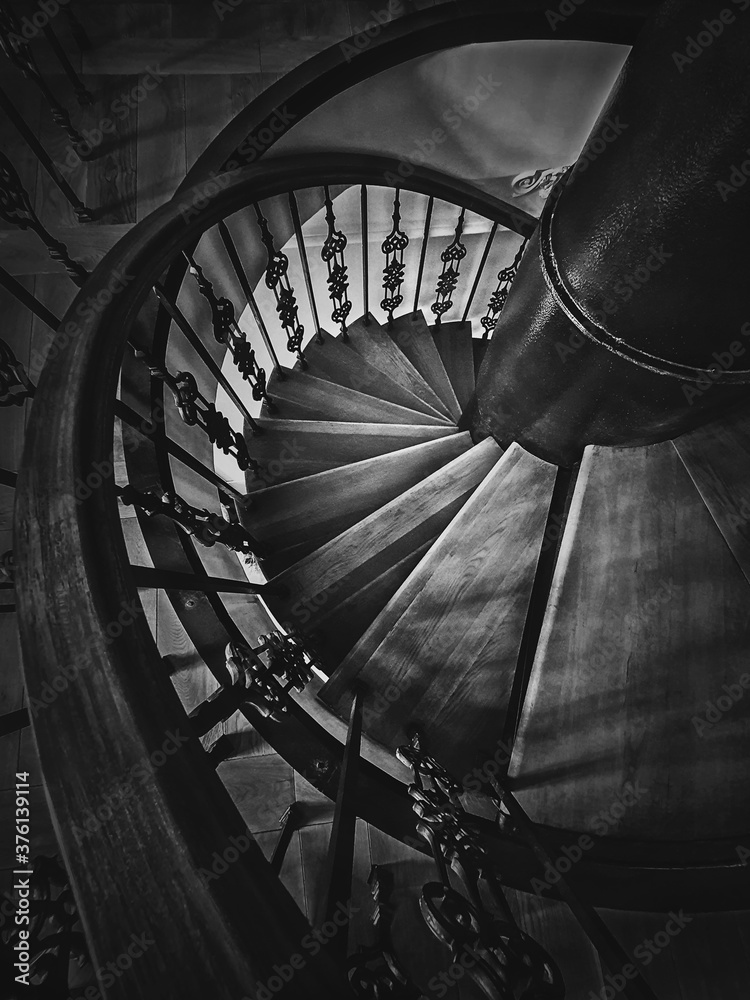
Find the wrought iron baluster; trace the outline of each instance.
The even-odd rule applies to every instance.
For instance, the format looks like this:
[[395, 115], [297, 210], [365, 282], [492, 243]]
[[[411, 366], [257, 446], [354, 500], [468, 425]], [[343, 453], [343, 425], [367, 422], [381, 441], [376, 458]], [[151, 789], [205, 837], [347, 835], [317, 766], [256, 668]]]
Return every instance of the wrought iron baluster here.
[[244, 701], [250, 704], [263, 716], [279, 721], [288, 708], [288, 691], [292, 688], [302, 691], [312, 677], [311, 666], [315, 659], [304, 647], [299, 636], [276, 631], [258, 637], [259, 646], [254, 648], [245, 643], [233, 642], [228, 645], [226, 651], [226, 663], [231, 675], [247, 686], [248, 694]]
[[418, 312], [418, 307], [425, 261], [434, 202], [434, 198], [430, 196], [427, 205], [421, 250], [415, 292], [413, 311], [415, 317]]
[[11, 348], [4, 340], [0, 338], [0, 408], [15, 405], [22, 405], [27, 398], [32, 398], [35, 391], [35, 386], [29, 379], [23, 365], [19, 362]]
[[483, 251], [482, 256], [476, 274], [466, 305], [462, 318], [462, 322], [466, 322], [477, 290], [498, 228], [498, 223], [494, 223], [492, 227]]
[[288, 351], [297, 357], [303, 370], [308, 366], [301, 349], [305, 328], [299, 323], [298, 308], [294, 291], [291, 286], [288, 275], [289, 259], [281, 250], [276, 250], [268, 222], [262, 214], [257, 202], [254, 206], [261, 235], [261, 240], [266, 248], [268, 261], [265, 277], [266, 286], [273, 291], [276, 301], [276, 308], [280, 323], [286, 334]]
[[56, 124], [60, 126], [75, 146], [84, 146], [84, 139], [73, 125], [66, 109], [57, 101], [41, 73], [28, 43], [23, 37], [21, 24], [13, 11], [5, 3], [0, 3], [0, 47], [9, 60], [29, 79], [38, 87], [48, 103], [51, 115]]
[[218, 224], [218, 228], [221, 238], [252, 312], [256, 324], [274, 365], [277, 378], [282, 381], [286, 376], [281, 366], [267, 330], [264, 320], [256, 301], [254, 295], [230, 232], [225, 222], [223, 221]]
[[192, 506], [176, 493], [167, 491], [160, 494], [151, 491], [143, 492], [128, 484], [117, 489], [122, 504], [136, 507], [148, 516], [163, 515], [172, 520], [189, 535], [205, 547], [212, 547], [218, 542], [230, 549], [245, 555], [257, 554], [258, 545], [248, 531], [238, 522], [233, 522], [220, 514]]
[[324, 186], [325, 201], [325, 217], [328, 228], [328, 232], [321, 249], [321, 258], [327, 264], [329, 296], [334, 307], [331, 315], [333, 322], [339, 324], [343, 340], [347, 341], [347, 320], [352, 308], [348, 295], [348, 281], [347, 268], [345, 264], [344, 253], [348, 241], [346, 235], [341, 231], [336, 229], [336, 221], [328, 185]]
[[507, 267], [500, 270], [497, 275], [498, 284], [487, 305], [487, 314], [480, 320], [484, 331], [482, 339], [486, 340], [496, 324], [507, 299], [511, 285], [516, 273], [529, 238], [525, 236], [512, 263]]
[[60, 64], [73, 87], [80, 107], [84, 108], [90, 106], [93, 102], [93, 96], [84, 84], [72, 65], [50, 24], [43, 27], [43, 32], [55, 54]]
[[0, 151], [0, 218], [22, 230], [31, 229], [46, 246], [50, 257], [63, 265], [71, 278], [80, 288], [88, 277], [88, 272], [81, 264], [70, 257], [66, 246], [62, 242], [55, 240], [42, 224], [33, 210], [29, 196], [10, 160]]
[[306, 287], [318, 343], [323, 343], [322, 334], [309, 264], [301, 221], [296, 198], [294, 191], [289, 191], [288, 196], [289, 207], [292, 219]]
[[369, 325], [369, 238], [368, 215], [368, 200], [367, 185], [361, 185], [360, 200], [362, 251], [363, 300], [364, 314], [364, 319], [365, 325]]
[[392, 216], [393, 224], [391, 232], [381, 244], [381, 249], [386, 258], [386, 264], [383, 271], [383, 287], [386, 294], [381, 302], [381, 307], [388, 315], [388, 327], [392, 325], [394, 311], [403, 303], [403, 296], [400, 291], [404, 278], [404, 264], [403, 260], [404, 252], [409, 242], [409, 238], [400, 228], [400, 192], [398, 187], [395, 191], [394, 208]]
[[44, 169], [72, 207], [78, 220], [84, 224], [93, 221], [94, 215], [78, 197], [51, 159], [31, 128], [8, 97], [4, 90], [0, 86], [0, 106], [6, 113], [16, 129], [33, 152]]
[[60, 324], [60, 319], [48, 309], [12, 275], [0, 265], [0, 285], [4, 288], [45, 323], [51, 330], [56, 331]]
[[244, 332], [237, 324], [233, 302], [224, 297], [216, 297], [212, 283], [206, 278], [202, 267], [197, 263], [192, 255], [185, 252], [190, 272], [195, 279], [200, 293], [209, 304], [211, 311], [213, 333], [217, 342], [226, 345], [238, 370], [244, 379], [250, 386], [253, 399], [259, 402], [264, 400], [270, 409], [274, 409], [273, 401], [267, 392], [266, 371], [258, 365], [255, 354]]
[[233, 430], [226, 416], [204, 397], [199, 390], [194, 376], [189, 372], [180, 372], [174, 375], [156, 361], [147, 351], [130, 345], [135, 357], [144, 362], [153, 376], [163, 382], [171, 391], [180, 416], [187, 425], [197, 425], [203, 430], [211, 442], [226, 454], [234, 457], [240, 469], [244, 471], [251, 469], [255, 472], [261, 471], [258, 465], [249, 455], [244, 437], [240, 433]]
[[[397, 748], [397, 757], [413, 770], [415, 782], [408, 790], [418, 819], [417, 832], [430, 844], [441, 881], [428, 883], [422, 889], [420, 906], [425, 922], [432, 932], [450, 951], [454, 962], [469, 953], [474, 960], [468, 972], [489, 1000], [513, 1000], [520, 996], [543, 996], [552, 1000], [564, 1000], [565, 988], [560, 973], [551, 957], [516, 924], [488, 856], [479, 841], [471, 817], [463, 808], [459, 796], [462, 788], [445, 769], [422, 749], [420, 734], [416, 733], [410, 745]], [[480, 881], [485, 882], [501, 915], [490, 912], [484, 904], [480, 890]], [[466, 893], [460, 893], [450, 885], [448, 866], [458, 875]]]
[[440, 323], [444, 313], [448, 311], [453, 305], [452, 296], [457, 286], [460, 269], [460, 263], [465, 257], [467, 253], [467, 247], [461, 241], [465, 219], [465, 211], [462, 207], [457, 223], [453, 240], [441, 253], [442, 271], [438, 278], [436, 289], [436, 300], [431, 306], [431, 310], [436, 317], [436, 324]]

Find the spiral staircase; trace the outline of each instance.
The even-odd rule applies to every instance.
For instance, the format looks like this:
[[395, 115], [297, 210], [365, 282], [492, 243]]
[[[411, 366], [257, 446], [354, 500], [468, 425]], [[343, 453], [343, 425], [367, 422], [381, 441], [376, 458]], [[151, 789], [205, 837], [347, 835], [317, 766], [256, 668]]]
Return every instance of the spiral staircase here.
[[[517, 327], [536, 329], [524, 303], [550, 222], [439, 170], [416, 166], [397, 186], [398, 159], [357, 153], [246, 157], [240, 151], [289, 99], [293, 122], [411, 57], [488, 39], [561, 38], [541, 7], [522, 3], [505, 26], [485, 4], [449, 5], [383, 26], [355, 61], [338, 45], [273, 86], [215, 137], [173, 199], [124, 236], [91, 273], [58, 242], [47, 246], [82, 291], [45, 304], [5, 277], [26, 313], [57, 332], [39, 380], [12, 359], [3, 401], [34, 404], [16, 486], [16, 592], [31, 720], [61, 854], [76, 898], [61, 867], [42, 863], [34, 885], [61, 931], [54, 948], [38, 941], [37, 986], [54, 1000], [53, 975], [78, 998], [93, 980], [69, 971], [68, 956], [93, 969], [105, 996], [364, 997], [541, 1000], [616, 996], [685, 1000], [746, 995], [747, 766], [750, 553], [747, 542], [749, 426], [744, 369], [729, 373], [740, 390], [701, 383], [699, 404], [663, 431], [624, 432], [561, 460], [581, 413], [561, 408], [545, 363], [517, 365]], [[293, 782], [331, 826], [309, 831], [307, 871], [292, 872], [288, 845], [306, 831], [294, 800], [277, 836], [263, 800], [276, 760], [294, 770]], [[593, 8], [563, 30], [588, 41], [632, 43], [643, 20], [641, 12]], [[523, 421], [523, 401], [497, 413], [520, 433], [504, 435], [487, 415], [496, 373], [546, 412]], [[138, 933], [154, 943], [106, 987], [99, 973]], [[627, 378], [589, 393], [584, 412], [627, 401]], [[44, 238], [26, 198], [16, 193], [2, 210]], [[305, 944], [348, 906], [355, 914], [323, 949]], [[565, 340], [574, 367], [589, 356]], [[168, 609], [168, 630], [156, 625], [155, 606]], [[9, 170], [2, 181], [18, 192], [23, 182]]]

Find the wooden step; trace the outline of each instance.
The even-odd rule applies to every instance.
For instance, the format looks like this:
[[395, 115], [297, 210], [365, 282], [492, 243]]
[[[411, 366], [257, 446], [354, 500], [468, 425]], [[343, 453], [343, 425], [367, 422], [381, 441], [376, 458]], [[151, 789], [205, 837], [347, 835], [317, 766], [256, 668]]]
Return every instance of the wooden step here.
[[318, 618], [329, 615], [334, 609], [440, 533], [456, 514], [502, 454], [500, 447], [491, 439], [486, 439], [320, 548], [274, 578], [271, 583], [284, 591], [282, 596], [268, 595], [267, 601], [277, 619], [314, 634]]
[[476, 338], [472, 338], [472, 349], [474, 361], [474, 369], [475, 381], [487, 350], [489, 344], [489, 340], [484, 340]]
[[459, 775], [491, 756], [496, 748], [514, 675], [557, 469], [513, 444], [503, 456], [343, 662], [338, 671], [320, 692], [320, 698], [340, 712], [348, 702], [355, 678], [374, 693], [398, 690], [392, 710], [377, 717], [368, 728], [368, 735], [387, 746], [396, 747], [413, 721], [420, 724], [428, 745], [439, 749], [441, 762]]
[[261, 490], [253, 495], [251, 506], [244, 519], [253, 537], [275, 549], [284, 549], [314, 541], [319, 545], [339, 534], [472, 448], [470, 433], [464, 432], [420, 444]]
[[[549, 605], [531, 675], [511, 772], [523, 804], [535, 821], [585, 831], [597, 814], [609, 812], [631, 782], [644, 789], [606, 830], [609, 835], [683, 840], [734, 836], [747, 827], [746, 789], [750, 780], [750, 760], [745, 752], [750, 736], [750, 693], [740, 683], [750, 660], [750, 588], [670, 441], [648, 447], [615, 449], [589, 446], [583, 459], [554, 576]], [[736, 703], [724, 686], [739, 695]]]
[[335, 607], [326, 606], [316, 618], [315, 631], [316, 645], [324, 655], [326, 664], [332, 672], [376, 618], [393, 595], [413, 571], [436, 539], [437, 534], [393, 565], [389, 566], [366, 585]]
[[672, 442], [718, 527], [738, 562], [746, 578], [750, 582], [750, 413], [744, 411], [724, 418], [686, 434]]
[[472, 325], [468, 322], [445, 322], [431, 326], [432, 335], [462, 411], [468, 406], [474, 394], [475, 384]]
[[451, 416], [456, 420], [460, 419], [461, 408], [422, 311], [416, 314], [410, 313], [395, 319], [388, 331], [390, 337], [446, 406]]
[[416, 369], [388, 335], [384, 327], [379, 324], [372, 315], [368, 314], [350, 324], [347, 331], [348, 336], [347, 345], [372, 366], [384, 373], [392, 380], [421, 399], [447, 418], [451, 416], [450, 411], [435, 392], [425, 381]]
[[259, 462], [262, 472], [257, 475], [250, 471], [246, 474], [248, 493], [334, 468], [392, 452], [417, 444], [457, 434], [457, 427], [443, 423], [439, 426], [337, 422], [257, 418], [260, 433], [253, 435], [250, 445], [251, 454]]
[[434, 417], [446, 416], [408, 390], [402, 387], [351, 349], [343, 340], [334, 337], [322, 330], [323, 343], [315, 336], [303, 353], [309, 366], [307, 372], [314, 376]]
[[316, 377], [307, 373], [285, 369], [286, 376], [283, 380], [274, 375], [270, 380], [269, 391], [276, 408], [270, 413], [265, 403], [262, 412], [262, 417], [277, 416], [287, 419], [297, 419], [395, 424], [414, 424], [442, 426], [451, 421], [443, 417], [433, 417], [392, 403], [379, 400], [366, 394]]

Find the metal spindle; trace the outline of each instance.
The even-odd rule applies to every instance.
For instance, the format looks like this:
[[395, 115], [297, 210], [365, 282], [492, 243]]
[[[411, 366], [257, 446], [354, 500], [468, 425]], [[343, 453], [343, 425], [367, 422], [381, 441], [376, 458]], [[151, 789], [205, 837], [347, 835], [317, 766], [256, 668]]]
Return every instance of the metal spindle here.
[[318, 343], [323, 343], [323, 339], [319, 319], [310, 269], [297, 201], [294, 191], [290, 191], [287, 196], [301, 262], [308, 297], [313, 317], [314, 326], [316, 331]]
[[0, 284], [23, 305], [31, 311], [48, 326], [54, 331], [58, 330], [61, 320], [56, 316], [6, 270], [0, 265]]
[[453, 305], [452, 296], [457, 286], [460, 270], [460, 263], [465, 257], [467, 253], [467, 247], [461, 241], [465, 219], [465, 209], [461, 208], [453, 239], [449, 245], [443, 250], [440, 256], [443, 266], [436, 285], [436, 299], [430, 308], [436, 318], [436, 324], [440, 324], [444, 313], [448, 311]]
[[258, 584], [238, 580], [205, 576], [186, 572], [172, 571], [149, 567], [131, 565], [130, 569], [136, 588], [147, 589], [193, 591], [208, 593], [260, 594], [273, 592], [273, 588], [265, 584]]
[[292, 802], [282, 816], [279, 822], [281, 831], [270, 860], [271, 867], [275, 874], [279, 875], [294, 832], [301, 827], [301, 806], [296, 802]]
[[363, 288], [364, 319], [365, 325], [369, 325], [369, 239], [368, 216], [368, 198], [367, 187], [363, 184], [361, 188], [360, 206], [361, 214], [362, 262]]
[[353, 306], [348, 297], [348, 280], [344, 254], [348, 242], [345, 234], [337, 229], [333, 204], [327, 184], [324, 188], [325, 202], [325, 215], [328, 232], [321, 249], [321, 259], [327, 264], [329, 296], [334, 307], [331, 315], [333, 322], [339, 324], [342, 340], [347, 341], [347, 319]]
[[498, 284], [487, 305], [487, 314], [480, 320], [484, 331], [482, 340], [487, 340], [491, 331], [495, 327], [507, 299], [513, 279], [516, 273], [529, 238], [525, 237], [522, 241], [513, 261], [509, 266], [501, 269], [497, 275]]
[[0, 338], [0, 407], [16, 405], [22, 405], [25, 400], [34, 396], [36, 386], [30, 381], [23, 365], [16, 357], [12, 349], [4, 340]]
[[175, 404], [182, 419], [189, 426], [195, 425], [201, 428], [212, 443], [226, 454], [233, 456], [242, 472], [251, 469], [257, 473], [260, 467], [249, 455], [244, 437], [238, 432], [234, 431], [225, 415], [203, 396], [192, 373], [183, 371], [174, 375], [158, 362], [146, 351], [131, 344], [130, 346], [136, 358], [145, 363], [153, 377], [163, 382], [172, 392]]
[[273, 362], [277, 377], [282, 380], [286, 377], [274, 348], [264, 320], [258, 306], [246, 273], [239, 256], [236, 246], [226, 223], [223, 221], [218, 223], [218, 229], [224, 245], [251, 310], [256, 324], [266, 347]]
[[0, 151], [0, 218], [22, 230], [31, 229], [46, 246], [50, 257], [57, 262], [62, 263], [74, 283], [80, 287], [84, 284], [89, 275], [87, 270], [78, 262], [71, 258], [65, 244], [53, 238], [43, 225], [33, 210], [29, 196], [10, 160]]
[[422, 245], [420, 256], [414, 300], [413, 315], [416, 317], [419, 307], [419, 301], [428, 241], [434, 202], [434, 198], [430, 196], [428, 202], [426, 212]]
[[261, 240], [266, 248], [268, 261], [265, 277], [266, 286], [273, 292], [276, 300], [276, 309], [280, 323], [287, 337], [287, 350], [298, 358], [302, 370], [308, 367], [301, 350], [304, 333], [304, 327], [299, 323], [297, 299], [288, 277], [289, 259], [281, 250], [276, 250], [268, 222], [262, 214], [259, 205], [255, 203], [254, 208], [261, 235]]
[[199, 356], [206, 367], [236, 405], [243, 417], [254, 432], [260, 432], [259, 427], [234, 388], [225, 377], [198, 335], [175, 302], [170, 299], [162, 285], [154, 285], [154, 291], [163, 306]]
[[487, 260], [498, 228], [498, 223], [494, 223], [492, 227], [484, 249], [462, 318], [463, 323], [467, 321], [470, 309], [472, 304]]
[[[174, 458], [203, 478], [208, 482], [231, 495], [236, 500], [245, 501], [245, 495], [228, 483], [212, 470], [206, 466], [170, 438], [164, 435], [162, 439], [166, 450]], [[145, 423], [155, 430], [159, 422], [152, 415], [148, 418], [142, 418], [126, 404], [121, 400], [115, 400], [115, 416], [147, 440], [153, 441], [148, 430], [143, 427]]]
[[94, 99], [75, 70], [51, 26], [47, 23], [42, 30], [66, 75], [73, 87], [80, 107], [84, 108], [90, 106]]
[[[346, 743], [342, 762], [332, 827], [325, 867], [325, 881], [326, 891], [322, 903], [317, 926], [322, 927], [327, 921], [333, 921], [337, 908], [347, 903], [351, 896], [357, 814], [356, 799], [361, 750], [362, 722], [364, 695], [362, 688], [357, 688], [351, 708]], [[331, 942], [330, 947], [345, 959], [347, 951], [347, 935], [345, 926]]]
[[391, 232], [381, 244], [381, 249], [386, 258], [386, 264], [383, 271], [383, 286], [385, 294], [380, 306], [388, 315], [388, 327], [393, 325], [393, 312], [403, 303], [403, 295], [399, 292], [404, 279], [404, 267], [403, 256], [409, 240], [405, 233], [400, 230], [400, 190], [395, 188], [394, 207], [392, 216], [393, 224]]

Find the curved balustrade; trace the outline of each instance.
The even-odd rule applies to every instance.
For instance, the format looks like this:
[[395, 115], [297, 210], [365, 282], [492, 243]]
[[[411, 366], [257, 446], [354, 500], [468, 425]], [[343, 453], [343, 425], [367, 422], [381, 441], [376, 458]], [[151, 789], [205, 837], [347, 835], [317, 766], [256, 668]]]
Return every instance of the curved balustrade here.
[[[304, 376], [305, 346], [312, 339], [325, 344], [323, 315], [346, 337], [351, 318], [379, 300], [386, 324], [411, 298], [406, 284], [415, 280], [414, 313], [422, 302], [441, 322], [453, 308], [488, 332], [498, 316], [535, 219], [450, 178], [419, 169], [396, 191], [383, 181], [398, 166], [386, 158], [321, 156], [242, 170], [207, 192], [205, 184], [181, 193], [122, 240], [90, 277], [84, 291], [91, 297], [110, 289], [112, 272], [128, 277], [98, 315], [80, 318], [73, 305], [61, 324], [57, 356], [47, 364], [37, 390], [17, 508], [18, 588], [27, 681], [42, 764], [65, 854], [97, 962], [120, 952], [135, 918], [154, 939], [153, 966], [168, 955], [184, 958], [163, 995], [238, 997], [271, 974], [274, 963], [284, 962], [306, 931], [303, 919], [254, 844], [237, 864], [233, 882], [206, 884], [197, 874], [231, 838], [244, 837], [244, 826], [197, 737], [218, 713], [241, 710], [295, 768], [333, 798], [345, 756], [343, 744], [313, 717], [308, 692], [292, 697], [311, 677], [312, 658], [296, 637], [284, 639], [261, 602], [268, 586], [237, 557], [263, 561], [273, 554], [245, 528], [246, 478], [269, 474], [256, 455], [261, 405], [285, 415], [282, 389]], [[226, 693], [188, 722], [142, 615], [137, 590], [165, 588], [187, 633]], [[403, 783], [379, 768], [376, 758], [361, 760], [354, 812], [401, 838], [413, 835], [414, 823]], [[503, 858], [508, 883], [526, 887], [538, 864], [524, 840], [476, 818], [473, 825], [490, 858]], [[146, 760], [142, 788], [107, 824], [107, 837], [78, 841], [73, 832], [101, 805], [103, 793]], [[597, 845], [580, 868], [581, 891], [596, 899], [607, 871], [609, 889], [631, 860], [642, 859], [641, 845]], [[287, 995], [348, 995], [343, 970], [322, 954]], [[131, 566], [117, 519], [117, 498], [135, 507], [154, 567]], [[696, 866], [692, 892], [706, 893], [706, 874], [721, 893], [733, 871], [718, 847], [715, 865]], [[644, 872], [636, 868], [632, 883], [607, 896], [610, 905], [644, 906]], [[649, 887], [653, 906], [671, 899], [683, 873], [672, 864]], [[115, 426], [126, 442], [127, 483], [117, 483], [111, 459]], [[405, 204], [419, 207], [424, 227], [408, 259]], [[513, 954], [518, 982], [531, 962], [510, 930], [497, 947]], [[182, 747], [163, 766], [153, 767], [154, 753], [175, 733]], [[191, 954], [181, 943], [186, 926], [195, 929], [201, 945]], [[241, 628], [226, 594], [243, 594]], [[555, 971], [541, 959], [539, 967], [553, 997]], [[113, 905], [103, 916], [96, 900], [115, 894]], [[566, 842], [566, 831], [551, 831], [550, 842]], [[249, 644], [243, 630], [253, 629], [260, 645]], [[352, 234], [362, 242], [359, 257], [352, 252]], [[320, 239], [309, 239], [317, 217]]]

